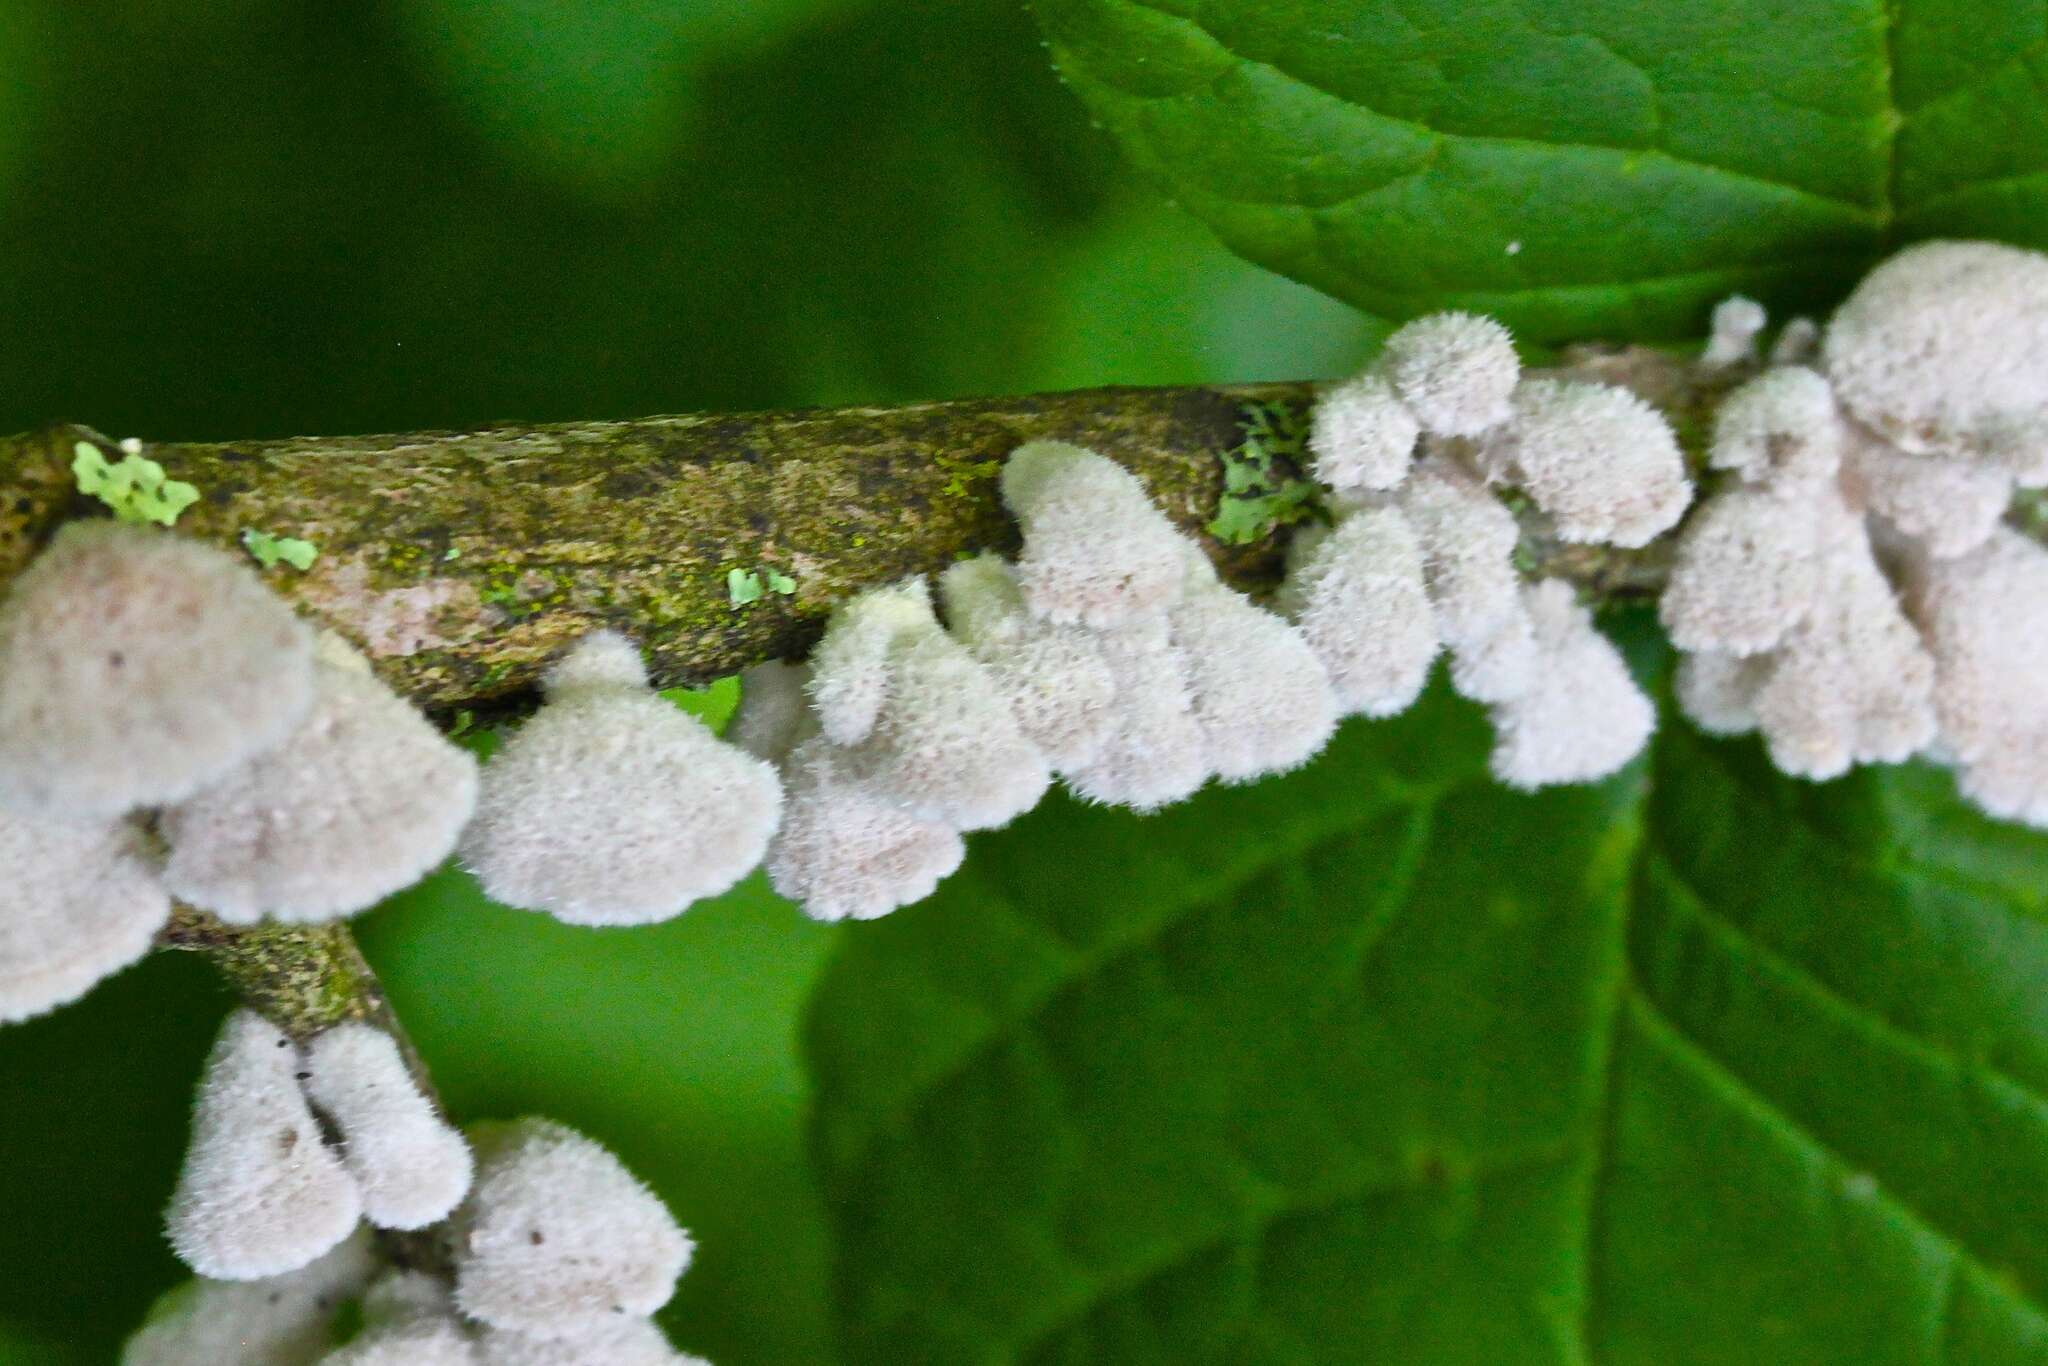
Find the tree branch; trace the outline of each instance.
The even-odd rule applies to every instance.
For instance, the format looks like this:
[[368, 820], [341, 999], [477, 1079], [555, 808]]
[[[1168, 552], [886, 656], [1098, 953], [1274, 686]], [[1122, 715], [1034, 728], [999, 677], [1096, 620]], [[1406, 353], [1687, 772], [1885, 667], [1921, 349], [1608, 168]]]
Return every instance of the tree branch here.
[[[547, 659], [567, 643], [601, 624], [633, 634], [663, 686], [701, 682], [808, 648], [833, 604], [861, 588], [945, 566], [964, 552], [1017, 545], [996, 490], [1001, 461], [1024, 440], [1058, 437], [1092, 446], [1134, 470], [1173, 520], [1198, 535], [1223, 494], [1223, 454], [1241, 443], [1248, 404], [1306, 405], [1312, 388], [1301, 384], [1094, 390], [1027, 397], [733, 416], [699, 415], [538, 427], [498, 426], [473, 432], [150, 445], [146, 453], [202, 495], [178, 522], [178, 532], [236, 548], [246, 529], [311, 540], [320, 552], [310, 571], [267, 570], [274, 588], [363, 647], [385, 680], [433, 712], [517, 706]], [[88, 428], [63, 425], [0, 441], [0, 584], [22, 568], [61, 520], [94, 510], [73, 488], [68, 466], [77, 440], [113, 445]], [[1626, 382], [1669, 411], [1682, 432], [1697, 430], [1700, 407], [1722, 380], [1666, 353], [1637, 349], [1575, 354], [1566, 372]], [[1662, 554], [1558, 545], [1531, 512], [1524, 560], [1613, 596], [1644, 592], [1662, 578]], [[1284, 537], [1228, 547], [1202, 537], [1228, 579], [1255, 588], [1276, 579]], [[796, 592], [735, 607], [728, 598], [727, 572], [772, 569], [794, 578]]]

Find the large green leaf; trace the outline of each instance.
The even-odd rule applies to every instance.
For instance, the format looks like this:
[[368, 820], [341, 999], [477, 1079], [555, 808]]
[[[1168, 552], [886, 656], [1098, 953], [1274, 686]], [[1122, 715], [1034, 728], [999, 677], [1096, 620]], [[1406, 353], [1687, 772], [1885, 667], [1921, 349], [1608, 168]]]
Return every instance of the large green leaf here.
[[849, 1361], [1797, 1364], [2048, 1361], [2048, 843], [1968, 816], [1940, 773], [1907, 768], [1819, 788], [1777, 778], [1751, 745], [1716, 745], [1674, 728], [1642, 771], [1604, 787], [1516, 797], [1485, 781], [1483, 728], [1474, 710], [1436, 695], [1396, 723], [1352, 724], [1318, 762], [1294, 777], [1208, 796], [1148, 821], [1059, 801], [977, 846], [966, 870], [929, 903], [848, 936], [814, 998], [808, 1043], [817, 1086], [816, 1150], [838, 1230], [836, 1288]]
[[1698, 0], [1688, 3], [1594, 0], [1035, 0], [1062, 72], [1135, 159], [1238, 252], [1374, 312], [1399, 317], [1451, 304], [1493, 311], [1538, 338], [1696, 335], [1713, 300], [1740, 289], [1792, 306], [1826, 300], [1891, 241], [1931, 235], [1977, 235], [2048, 244], [2048, 51], [2039, 4], [1997, 0]]

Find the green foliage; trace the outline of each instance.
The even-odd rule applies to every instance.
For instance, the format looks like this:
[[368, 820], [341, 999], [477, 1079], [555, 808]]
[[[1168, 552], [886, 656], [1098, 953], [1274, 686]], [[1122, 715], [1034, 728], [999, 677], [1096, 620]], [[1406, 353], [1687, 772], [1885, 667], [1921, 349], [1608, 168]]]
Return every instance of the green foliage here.
[[2048, 839], [1970, 816], [1938, 772], [1910, 767], [1816, 788], [1777, 777], [1752, 744], [1716, 744], [1674, 727], [1647, 768], [1605, 786], [1518, 797], [1487, 780], [1479, 711], [1437, 693], [1393, 723], [1356, 723], [1298, 776], [1207, 796], [1147, 821], [1058, 800], [978, 845], [967, 869], [927, 904], [848, 935], [815, 996], [807, 1043], [818, 1086], [815, 1143], [837, 1240], [848, 1361], [1569, 1363], [1586, 1361], [1871, 1366], [1929, 1361], [2018, 1363], [2048, 1352]]
[[301, 539], [283, 536], [252, 528], [243, 532], [242, 541], [249, 553], [266, 569], [283, 562], [302, 572], [309, 569], [317, 557], [317, 547], [310, 542]]
[[1214, 538], [1227, 544], [1247, 544], [1261, 539], [1280, 526], [1295, 523], [1314, 515], [1320, 488], [1304, 474], [1310, 464], [1305, 450], [1307, 414], [1287, 404], [1256, 402], [1245, 405], [1243, 420], [1245, 438], [1239, 447], [1224, 453], [1225, 490], [1219, 499], [1218, 513], [1205, 527]]
[[1531, 8], [1490, 0], [1210, 0], [1042, 0], [1035, 6], [1064, 75], [1136, 162], [1239, 253], [1369, 310], [1395, 319], [1450, 305], [1496, 313], [1530, 339], [1697, 336], [1713, 301], [1739, 290], [1791, 308], [1825, 304], [1886, 245], [1926, 236], [1967, 235], [2048, 244], [2048, 100], [2044, 102], [2038, 12], [2004, 0], [1810, 0], [1707, 0], [1685, 4], [1560, 0]]
[[151, 523], [172, 527], [184, 510], [199, 499], [198, 490], [189, 483], [168, 479], [162, 465], [131, 451], [120, 462], [110, 464], [96, 444], [82, 441], [75, 443], [71, 469], [79, 492], [96, 498], [112, 510], [118, 521], [134, 524]]

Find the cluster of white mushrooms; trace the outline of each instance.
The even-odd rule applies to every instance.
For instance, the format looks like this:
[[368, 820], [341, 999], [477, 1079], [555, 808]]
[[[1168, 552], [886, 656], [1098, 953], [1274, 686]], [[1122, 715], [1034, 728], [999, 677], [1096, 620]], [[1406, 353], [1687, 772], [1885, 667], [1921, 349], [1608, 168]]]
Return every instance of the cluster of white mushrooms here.
[[2015, 491], [2048, 486], [2048, 256], [1990, 243], [1942, 242], [1910, 247], [1873, 270], [1818, 336], [1789, 327], [1768, 368], [1733, 392], [1720, 408], [1709, 463], [1731, 476], [1684, 529], [1661, 616], [1684, 654], [1677, 686], [1680, 705], [1701, 728], [1717, 733], [1760, 731], [1774, 763], [1786, 773], [1826, 780], [1859, 765], [1923, 756], [1954, 767], [1961, 794], [1996, 817], [2048, 827], [2048, 551], [2011, 522]]
[[[1495, 777], [1523, 790], [1604, 778], [1641, 752], [1656, 711], [1566, 580], [1526, 578], [1516, 560], [1526, 519], [1557, 541], [1640, 548], [1678, 524], [1694, 495], [1677, 437], [1656, 409], [1615, 385], [1523, 375], [1507, 331], [1488, 319], [1449, 312], [1403, 326], [1369, 370], [1318, 395], [1307, 445], [1328, 518], [1292, 537], [1286, 581], [1265, 606], [1230, 588], [1123, 467], [1080, 446], [1032, 441], [1006, 460], [1001, 492], [1024, 537], [1015, 562], [988, 554], [841, 603], [809, 661], [754, 667], [727, 740], [655, 694], [633, 642], [599, 631], [554, 662], [541, 707], [480, 770], [333, 636], [316, 634], [238, 558], [144, 525], [82, 521], [62, 528], [0, 607], [0, 1024], [60, 1006], [147, 951], [179, 900], [232, 924], [320, 922], [363, 911], [456, 854], [493, 898], [586, 926], [642, 925], [671, 917], [764, 864], [774, 886], [818, 919], [869, 918], [925, 897], [962, 860], [963, 833], [1002, 825], [1035, 805], [1056, 779], [1084, 800], [1146, 810], [1304, 763], [1346, 715], [1389, 716], [1413, 704], [1442, 653], [1452, 688], [1490, 711]], [[2048, 256], [1986, 243], [1931, 243], [1902, 252], [1873, 272], [1824, 328], [1797, 320], [1760, 360], [1761, 308], [1725, 303], [1702, 366], [1727, 376], [1707, 455], [1708, 497], [1680, 532], [1661, 615], [1681, 653], [1679, 706], [1710, 732], [1759, 730], [1777, 767], [1810, 779], [1919, 755], [1952, 765], [1966, 797], [1996, 816], [2048, 826], [2048, 552], [2016, 524], [2015, 493], [2048, 484]], [[172, 1245], [203, 1279], [130, 1344], [132, 1363], [680, 1361], [647, 1318], [670, 1294], [690, 1247], [661, 1204], [595, 1142], [541, 1119], [457, 1133], [415, 1086], [397, 1041], [361, 1022], [298, 1041], [247, 1011], [229, 1020], [200, 1089], [190, 1155], [168, 1218]], [[436, 1270], [380, 1268], [364, 1223], [440, 1247]], [[366, 1328], [332, 1349], [337, 1308], [359, 1299]]]
[[[543, 1118], [475, 1126], [465, 1140], [414, 1086], [395, 1041], [368, 1024], [344, 1023], [301, 1048], [246, 1009], [232, 1015], [207, 1065], [195, 1111], [192, 1144], [167, 1220], [172, 1247], [200, 1276], [159, 1308], [124, 1348], [123, 1366], [670, 1366], [695, 1360], [676, 1353], [649, 1317], [671, 1296], [693, 1248], [664, 1205], [599, 1144]], [[427, 1231], [433, 1269], [406, 1267], [376, 1254], [370, 1229]], [[343, 1305], [360, 1301], [363, 1326], [348, 1342], [334, 1346]]]

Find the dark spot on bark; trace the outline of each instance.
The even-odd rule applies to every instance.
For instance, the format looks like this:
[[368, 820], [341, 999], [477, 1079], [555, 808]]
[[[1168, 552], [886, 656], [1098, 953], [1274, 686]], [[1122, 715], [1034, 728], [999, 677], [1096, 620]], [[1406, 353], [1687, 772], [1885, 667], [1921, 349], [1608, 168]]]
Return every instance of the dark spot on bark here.
[[108, 665], [110, 669], [119, 670], [123, 668], [125, 663], [125, 655], [121, 652], [115, 651], [108, 654]]
[[279, 1139], [279, 1149], [282, 1154], [288, 1155], [294, 1152], [299, 1142], [300, 1136], [296, 1128], [289, 1128], [281, 1132]]
[[529, 1238], [530, 1243], [535, 1246], [543, 1245], [545, 1241], [544, 1235], [540, 1229], [535, 1229], [530, 1231]]
[[608, 498], [626, 500], [649, 497], [660, 492], [661, 482], [643, 469], [620, 469], [608, 474], [600, 485], [600, 491]]

